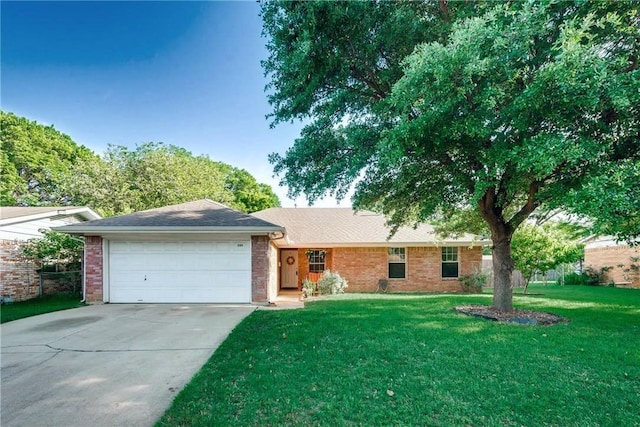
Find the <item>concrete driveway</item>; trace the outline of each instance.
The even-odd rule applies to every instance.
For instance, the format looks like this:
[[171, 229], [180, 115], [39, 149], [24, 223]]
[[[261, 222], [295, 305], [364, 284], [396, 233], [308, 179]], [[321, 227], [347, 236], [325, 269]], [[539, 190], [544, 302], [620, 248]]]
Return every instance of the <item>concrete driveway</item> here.
[[201, 367], [234, 327], [256, 307], [250, 306], [185, 305], [124, 305], [108, 304], [91, 306], [37, 316], [3, 324], [1, 334], [1, 405], [0, 422], [1, 426], [152, 426], [168, 407], [175, 396]]

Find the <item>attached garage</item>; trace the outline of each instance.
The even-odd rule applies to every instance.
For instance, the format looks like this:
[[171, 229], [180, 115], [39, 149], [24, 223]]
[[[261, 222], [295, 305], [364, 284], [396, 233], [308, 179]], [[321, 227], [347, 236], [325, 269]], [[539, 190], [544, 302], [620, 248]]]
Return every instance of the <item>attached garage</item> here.
[[269, 295], [277, 261], [277, 254], [270, 244], [271, 240], [284, 238], [284, 228], [209, 200], [201, 200], [136, 213], [57, 228], [60, 232], [85, 236], [85, 262], [84, 297], [89, 302], [132, 303], [241, 303], [266, 302], [276, 295]]
[[150, 303], [251, 303], [251, 240], [226, 240], [224, 241], [192, 242], [155, 242], [113, 241], [109, 242], [109, 301], [115, 303], [145, 302]]

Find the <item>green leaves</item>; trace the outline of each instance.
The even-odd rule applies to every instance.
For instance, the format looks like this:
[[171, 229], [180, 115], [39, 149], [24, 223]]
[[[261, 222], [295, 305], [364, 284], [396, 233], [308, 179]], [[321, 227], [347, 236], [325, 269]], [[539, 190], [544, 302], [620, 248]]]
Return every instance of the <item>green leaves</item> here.
[[84, 146], [79, 146], [68, 136], [58, 131], [52, 126], [45, 126], [13, 114], [0, 111], [0, 205], [13, 205], [17, 204], [32, 206], [55, 204], [64, 204], [67, 200], [66, 195], [60, 192], [58, 188], [61, 178], [69, 169], [74, 162], [93, 158], [94, 154]]
[[594, 234], [617, 236], [621, 240], [625, 240], [630, 243], [637, 243], [640, 236], [640, 185], [640, 160], [629, 159], [624, 161], [601, 163], [599, 167], [577, 187], [568, 192], [564, 198], [567, 209], [586, 218]]
[[247, 171], [238, 169], [227, 164], [213, 161], [206, 156], [195, 156], [182, 147], [151, 142], [138, 145], [133, 151], [123, 146], [110, 146], [102, 158], [83, 146], [79, 146], [68, 136], [60, 133], [51, 126], [47, 127], [9, 113], [0, 112], [0, 132], [2, 147], [0, 154], [0, 205], [89, 205], [105, 217], [206, 198], [214, 200], [245, 212], [252, 212], [280, 205], [278, 197], [268, 185], [258, 183]]
[[207, 156], [195, 156], [183, 148], [159, 143], [145, 143], [131, 150], [121, 146], [110, 146], [103, 158], [76, 164], [65, 178], [64, 187], [76, 203], [92, 206], [104, 216], [121, 214], [206, 198], [216, 201], [246, 212], [251, 212], [279, 205], [279, 200], [270, 187], [259, 183], [248, 172], [233, 167], [224, 163], [212, 161]]
[[23, 253], [28, 257], [39, 261], [46, 264], [51, 263], [63, 262], [71, 264], [80, 262], [84, 245], [82, 240], [68, 234], [61, 233], [51, 230], [44, 230], [42, 238], [29, 239], [23, 246]]
[[548, 223], [543, 226], [524, 224], [520, 226], [513, 236], [512, 243], [512, 255], [516, 269], [521, 270], [527, 285], [537, 270], [543, 273], [562, 264], [576, 262], [584, 258], [584, 245], [572, 239], [570, 232], [561, 224]]
[[311, 121], [288, 153], [270, 157], [275, 169], [294, 194], [306, 193], [312, 200], [334, 191], [342, 195], [352, 182], [358, 182], [353, 201], [356, 206], [380, 208], [399, 222], [411, 222], [450, 208], [475, 207], [479, 201], [492, 199], [492, 216], [515, 227], [539, 205], [562, 198], [608, 159], [638, 156], [640, 86], [637, 71], [638, 11], [631, 2], [603, 3], [580, 2], [450, 3], [446, 13], [434, 2], [299, 3], [274, 1], [263, 3], [264, 32], [269, 38], [270, 57], [264, 65], [271, 82], [270, 100], [276, 121], [300, 118]]

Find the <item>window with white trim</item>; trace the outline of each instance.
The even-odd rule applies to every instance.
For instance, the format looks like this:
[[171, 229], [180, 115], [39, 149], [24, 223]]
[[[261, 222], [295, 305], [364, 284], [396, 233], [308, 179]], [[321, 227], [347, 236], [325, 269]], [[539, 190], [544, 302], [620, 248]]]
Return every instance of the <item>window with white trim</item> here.
[[457, 278], [459, 274], [458, 247], [442, 247], [442, 278]]
[[390, 247], [388, 250], [388, 278], [393, 279], [402, 279], [406, 278], [406, 257], [405, 248], [397, 248]]
[[309, 273], [321, 273], [325, 271], [325, 266], [326, 250], [309, 250], [306, 252], [309, 262]]

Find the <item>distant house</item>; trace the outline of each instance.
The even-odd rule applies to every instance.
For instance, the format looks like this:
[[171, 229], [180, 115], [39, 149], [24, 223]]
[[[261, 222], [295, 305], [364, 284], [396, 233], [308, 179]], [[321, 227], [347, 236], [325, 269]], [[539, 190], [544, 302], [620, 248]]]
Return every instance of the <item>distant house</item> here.
[[468, 234], [458, 239], [439, 239], [429, 225], [402, 228], [390, 239], [384, 216], [369, 212], [355, 212], [351, 209], [325, 209], [315, 208], [293, 209], [275, 208], [248, 215], [210, 200], [201, 200], [121, 216], [61, 227], [59, 231], [85, 236], [85, 298], [91, 302], [150, 303], [264, 303], [275, 299], [281, 290], [298, 290], [305, 278], [316, 279], [323, 270], [330, 269], [338, 272], [349, 281], [348, 291], [372, 292], [377, 290], [380, 278], [386, 280], [392, 292], [433, 292], [462, 290], [458, 277], [472, 273], [481, 267], [481, 251], [483, 242]]
[[38, 296], [39, 280], [35, 265], [23, 257], [21, 247], [24, 241], [42, 236], [42, 230], [48, 230], [55, 227], [97, 219], [101, 217], [88, 207], [0, 207], [0, 297], [20, 301]]
[[615, 285], [640, 288], [640, 254], [640, 250], [638, 246], [630, 246], [625, 243], [617, 243], [614, 238], [606, 236], [602, 236], [591, 239], [585, 246], [585, 253], [584, 266], [599, 271], [603, 269], [607, 270], [605, 274], [605, 280], [617, 284]]

